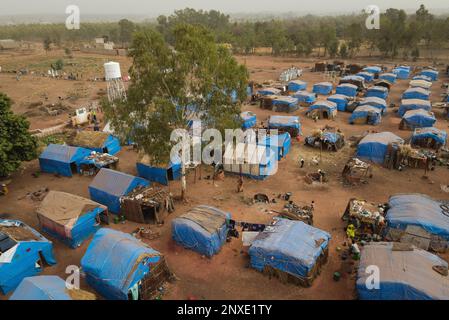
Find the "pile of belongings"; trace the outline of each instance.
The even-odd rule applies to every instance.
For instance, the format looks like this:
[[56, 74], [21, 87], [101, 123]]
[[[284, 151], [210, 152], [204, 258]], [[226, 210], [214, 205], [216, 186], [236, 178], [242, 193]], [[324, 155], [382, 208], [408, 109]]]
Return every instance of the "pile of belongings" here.
[[284, 207], [282, 211], [279, 215], [280, 217], [285, 218], [291, 220], [295, 220], [302, 221], [307, 224], [309, 225], [313, 225], [313, 213], [314, 209], [313, 206], [303, 205], [305, 206], [300, 206], [296, 204], [291, 201], [284, 206]]
[[343, 179], [345, 183], [352, 185], [360, 183], [367, 183], [366, 177], [372, 178], [372, 168], [370, 164], [361, 160], [356, 158], [349, 159], [344, 168], [342, 174]]
[[427, 169], [430, 170], [430, 168], [435, 166], [437, 158], [436, 154], [434, 151], [426, 149], [417, 149], [413, 148], [409, 145], [400, 145], [397, 160], [393, 166], [395, 169], [402, 170], [406, 166], [413, 168]]
[[93, 150], [90, 155], [81, 160], [80, 165], [80, 173], [87, 175], [94, 175], [98, 170], [102, 168], [106, 168], [115, 169], [118, 162], [119, 158], [110, 154], [106, 153], [100, 153]]
[[312, 147], [321, 148], [331, 151], [337, 151], [343, 147], [345, 143], [344, 134], [338, 129], [333, 128], [326, 126], [325, 128], [313, 131], [312, 135], [305, 137], [305, 144]]

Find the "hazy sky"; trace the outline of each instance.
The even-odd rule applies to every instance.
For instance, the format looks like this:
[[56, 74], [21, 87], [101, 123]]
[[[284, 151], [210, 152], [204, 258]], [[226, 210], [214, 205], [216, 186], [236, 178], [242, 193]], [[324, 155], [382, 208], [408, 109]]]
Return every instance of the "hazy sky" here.
[[65, 7], [70, 4], [79, 5], [81, 13], [96, 14], [139, 14], [151, 16], [170, 13], [174, 10], [189, 7], [197, 9], [216, 9], [228, 13], [261, 12], [293, 12], [298, 14], [305, 13], [359, 12], [368, 5], [373, 4], [378, 5], [382, 11], [390, 7], [409, 9], [415, 9], [422, 3], [431, 9], [449, 9], [449, 1], [445, 0], [323, 0], [123, 0], [119, 1], [115, 0], [0, 0], [0, 15], [33, 14], [65, 14]]

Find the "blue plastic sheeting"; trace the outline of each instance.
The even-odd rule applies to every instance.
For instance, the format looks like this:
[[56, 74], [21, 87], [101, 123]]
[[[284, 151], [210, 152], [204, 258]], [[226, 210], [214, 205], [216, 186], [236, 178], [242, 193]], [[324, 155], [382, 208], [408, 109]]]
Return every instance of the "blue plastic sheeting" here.
[[393, 73], [382, 73], [384, 74], [380, 74], [379, 79], [388, 81], [389, 82], [393, 84], [396, 83], [397, 77], [397, 75]]
[[105, 139], [103, 143], [100, 147], [94, 146], [85, 145], [81, 146], [92, 151], [95, 151], [99, 153], [108, 153], [112, 155], [114, 155], [120, 151], [121, 150], [120, 141], [118, 138], [110, 134], [105, 138]]
[[8, 229], [22, 229], [18, 231], [23, 235], [24, 240], [15, 242], [14, 246], [3, 252], [0, 258], [0, 293], [6, 294], [15, 289], [25, 277], [34, 276], [42, 271], [42, 267], [38, 263], [41, 259], [40, 253], [47, 264], [52, 265], [57, 264], [53, 252], [53, 244], [39, 233], [22, 222], [15, 220], [0, 219], [0, 225], [3, 229], [0, 235], [3, 239], [2, 244], [5, 244], [5, 241], [13, 241], [8, 233]]
[[310, 106], [308, 112], [319, 109], [320, 110], [325, 110], [330, 114], [331, 114], [337, 111], [337, 104], [331, 101], [317, 101], [317, 102]]
[[329, 82], [322, 82], [313, 85], [313, 92], [317, 94], [323, 95], [327, 95], [331, 93], [332, 92], [333, 84]]
[[[228, 231], [227, 221], [231, 219], [231, 214], [210, 206], [201, 205], [194, 208], [189, 212], [180, 216], [172, 221], [172, 236], [175, 241], [184, 247], [190, 249], [208, 257], [211, 257], [219, 252], [222, 246], [225, 244]], [[193, 213], [200, 213], [197, 219], [189, 214]], [[212, 231], [210, 227], [211, 224], [210, 220], [215, 227]]]
[[276, 220], [274, 225], [267, 226], [264, 231], [259, 234], [253, 242], [249, 250], [251, 266], [259, 271], [263, 271], [265, 266], [269, 266], [273, 268], [301, 278], [307, 278], [315, 265], [318, 259], [327, 249], [331, 236], [326, 232], [306, 224], [300, 221], [294, 221], [280, 218]]
[[57, 174], [68, 177], [72, 177], [73, 175], [71, 164], [73, 164], [77, 173], [79, 170], [79, 165], [84, 158], [90, 155], [91, 151], [85, 148], [75, 147], [64, 145], [53, 144], [49, 144], [39, 157], [39, 162], [41, 171], [48, 173], [52, 173]]
[[137, 187], [140, 186], [149, 186], [150, 182], [142, 178], [133, 176], [131, 175], [110, 169], [102, 168], [98, 173], [89, 186], [89, 193], [91, 199], [108, 207], [109, 211], [116, 214], [120, 213], [120, 197], [126, 195]]
[[431, 81], [437, 81], [438, 79], [439, 72], [435, 70], [429, 69], [425, 70], [422, 70], [419, 74], [427, 77], [431, 79]]
[[36, 276], [24, 278], [9, 299], [10, 300], [73, 300], [67, 292], [66, 286], [66, 282], [58, 276]]
[[392, 72], [397, 75], [397, 78], [400, 79], [408, 79], [410, 75], [410, 67], [401, 66], [401, 67], [394, 68]]
[[245, 111], [241, 113], [240, 116], [243, 122], [242, 125], [242, 129], [246, 129], [250, 128], [255, 127], [257, 123], [257, 119], [256, 114], [250, 111]]
[[[366, 300], [449, 300], [449, 281], [448, 277], [444, 277], [433, 269], [434, 266], [440, 266], [447, 269], [448, 265], [446, 261], [431, 253], [421, 249], [415, 248], [408, 251], [394, 250], [395, 243], [380, 242], [376, 243], [371, 242], [362, 249], [360, 262], [357, 273], [356, 287], [359, 299]], [[379, 288], [368, 288], [367, 283], [372, 284], [373, 276], [373, 271], [372, 266], [376, 266], [379, 271], [380, 279]]]
[[366, 123], [370, 125], [377, 125], [381, 123], [381, 110], [374, 106], [366, 105], [362, 105], [364, 106], [358, 106], [353, 112], [349, 120], [350, 125], [351, 124], [355, 124], [358, 119], [365, 119]]
[[[340, 136], [340, 134], [333, 132], [324, 132], [322, 135], [322, 140], [325, 142], [333, 144], [337, 142]], [[314, 136], [307, 136], [306, 139], [307, 144], [310, 145], [314, 145], [315, 142], [318, 138]]]
[[111, 300], [128, 300], [128, 293], [131, 288], [151, 272], [152, 264], [158, 263], [161, 258], [161, 254], [129, 234], [106, 228], [102, 228], [96, 233], [85, 254], [81, 260], [81, 266], [86, 275], [86, 279], [89, 285], [93, 288], [105, 298]]
[[389, 143], [401, 144], [405, 143], [403, 139], [390, 132], [382, 132], [378, 133], [369, 134], [362, 139], [358, 145], [357, 150], [357, 157], [368, 160], [378, 163], [383, 163], [387, 150]]
[[350, 97], [355, 97], [357, 94], [358, 87], [355, 85], [348, 83], [344, 83], [339, 85], [336, 87], [336, 94], [344, 95]]
[[382, 72], [382, 68], [378, 66], [368, 66], [363, 69], [363, 71], [373, 74], [377, 74], [381, 72]]
[[430, 95], [430, 91], [419, 87], [414, 87], [416, 88], [410, 88], [405, 91], [402, 96], [402, 99], [406, 100], [408, 99], [412, 99], [429, 100]]
[[157, 182], [163, 185], [168, 185], [170, 180], [177, 180], [181, 178], [181, 164], [180, 160], [175, 162], [170, 161], [166, 167], [158, 166], [153, 166], [146, 163], [138, 162], [136, 163], [136, 167], [139, 177], [143, 178], [151, 182]]
[[422, 110], [431, 111], [431, 105], [430, 101], [419, 99], [406, 99], [401, 101], [401, 104], [398, 110], [398, 114], [402, 117], [407, 111], [411, 110], [415, 110], [422, 109]]
[[306, 90], [307, 86], [307, 82], [306, 82], [299, 80], [293, 80], [288, 83], [288, 91], [292, 92], [296, 92], [302, 90]]
[[369, 105], [377, 108], [380, 109], [382, 114], [386, 113], [387, 109], [387, 104], [385, 100], [381, 98], [375, 97], [367, 97], [369, 98], [365, 98], [360, 101], [359, 106]]
[[377, 97], [386, 100], [388, 96], [389, 92], [387, 88], [382, 86], [374, 86], [369, 88], [368, 87], [367, 93], [366, 91], [365, 97]]
[[349, 98], [350, 97], [340, 94], [335, 94], [328, 97], [327, 100], [333, 102], [337, 105], [337, 110], [340, 111], [345, 111], [348, 104]]
[[262, 96], [271, 95], [277, 95], [281, 93], [281, 90], [274, 88], [264, 88], [257, 91], [259, 95], [264, 95]]
[[269, 129], [286, 129], [290, 128], [296, 130], [300, 133], [301, 133], [301, 127], [300, 120], [298, 116], [270, 116], [268, 121], [268, 125]]
[[272, 99], [272, 105], [275, 106], [287, 106], [288, 108], [288, 112], [290, 112], [294, 111], [298, 109], [298, 99], [295, 98], [290, 96], [277, 96]]
[[436, 119], [433, 113], [425, 110], [419, 109], [415, 110], [410, 110], [405, 113], [403, 117], [403, 119], [411, 129], [419, 128], [432, 127], [436, 121]]
[[419, 140], [423, 140], [432, 139], [438, 143], [444, 146], [446, 144], [447, 136], [447, 132], [433, 127], [429, 127], [425, 128], [419, 128], [415, 129], [411, 139], [411, 143], [413, 144], [419, 141]]
[[369, 72], [360, 72], [355, 75], [365, 78], [365, 82], [372, 82], [374, 79], [374, 74]]
[[414, 80], [424, 80], [430, 82], [432, 82], [432, 78], [429, 77], [424, 75], [419, 75], [415, 76], [411, 79]]
[[305, 91], [298, 91], [292, 95], [294, 98], [298, 99], [298, 102], [301, 102], [311, 104], [315, 102], [316, 100], [316, 94]]
[[277, 141], [277, 145], [271, 145], [275, 139], [269, 138], [271, 137], [270, 135], [266, 135], [263, 140], [258, 142], [259, 145], [263, 145], [269, 147], [271, 147], [276, 152], [278, 161], [279, 161], [283, 158], [286, 157], [290, 150], [291, 144], [291, 138], [290, 133], [286, 132], [280, 134], [276, 136]]
[[350, 80], [355, 81], [360, 81], [364, 82], [365, 81], [363, 77], [355, 75], [347, 75], [349, 76], [344, 76], [344, 77], [340, 79], [344, 81]]

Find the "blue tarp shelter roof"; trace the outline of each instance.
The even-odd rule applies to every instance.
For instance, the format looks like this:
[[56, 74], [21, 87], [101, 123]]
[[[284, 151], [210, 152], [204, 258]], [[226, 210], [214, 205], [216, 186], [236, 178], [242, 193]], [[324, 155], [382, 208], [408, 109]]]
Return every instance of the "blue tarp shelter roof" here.
[[353, 124], [357, 122], [357, 119], [366, 119], [367, 123], [367, 124], [374, 125], [378, 125], [381, 121], [381, 110], [378, 108], [374, 106], [368, 105], [364, 105], [362, 106], [358, 106], [353, 112], [349, 120], [349, 123]]
[[258, 94], [263, 95], [277, 95], [281, 93], [281, 90], [274, 88], [262, 88], [257, 91]]
[[335, 94], [328, 97], [327, 100], [335, 103], [337, 106], [338, 111], [345, 111], [346, 109], [346, 107], [350, 98], [348, 96], [341, 94]]
[[382, 114], [386, 112], [387, 110], [387, 103], [384, 99], [377, 97], [366, 97], [362, 99], [359, 104], [361, 106], [365, 105], [369, 105], [377, 108], [381, 110]]
[[443, 130], [440, 130], [434, 127], [427, 127], [425, 128], [419, 128], [415, 129], [411, 139], [412, 144], [419, 140], [423, 139], [427, 139], [429, 138], [434, 140], [444, 146], [446, 144], [447, 138], [447, 132]]
[[273, 115], [269, 117], [268, 123], [270, 128], [281, 127], [289, 127], [300, 128], [300, 120], [298, 116], [281, 116]]
[[356, 75], [364, 78], [366, 82], [372, 82], [374, 79], [374, 74], [369, 72], [360, 72], [356, 74]]
[[409, 84], [410, 88], [414, 88], [417, 87], [422, 88], [426, 90], [429, 90], [431, 88], [432, 84], [432, 82], [424, 80], [411, 80]]
[[397, 75], [394, 73], [382, 73], [384, 74], [380, 74], [379, 77], [380, 79], [389, 81], [389, 82], [394, 84], [395, 82], [396, 84]]
[[378, 66], [367, 66], [369, 67], [365, 67], [363, 70], [366, 72], [374, 74], [382, 72], [382, 68]]
[[315, 93], [311, 93], [307, 91], [298, 91], [292, 95], [294, 98], [298, 99], [298, 102], [312, 103], [316, 101], [316, 95]]
[[415, 76], [411, 79], [416, 80], [422, 80], [430, 82], [432, 81], [432, 78], [424, 75], [418, 75], [416, 76]]
[[355, 75], [347, 75], [340, 79], [343, 80], [349, 80], [360, 81], [364, 82], [366, 80], [363, 77]]
[[333, 84], [329, 82], [320, 82], [322, 83], [317, 83], [313, 85], [313, 92], [319, 94], [323, 95], [327, 95], [331, 93], [332, 92]]
[[136, 163], [136, 167], [139, 177], [143, 178], [151, 182], [157, 182], [164, 185], [168, 185], [170, 180], [176, 180], [180, 179], [181, 175], [181, 160], [179, 156], [175, 155], [171, 158], [167, 164], [157, 165], [153, 165], [150, 157], [146, 154], [142, 153], [138, 155], [138, 159]]
[[301, 90], [306, 90], [307, 86], [307, 82], [299, 80], [293, 80], [288, 83], [288, 91], [293, 92], [295, 92]]
[[412, 128], [417, 128], [432, 127], [436, 121], [436, 119], [433, 113], [426, 110], [420, 109], [416, 109], [418, 110], [410, 110], [405, 113], [403, 117], [403, 120], [407, 122], [408, 126]]
[[384, 99], [384, 100], [387, 99], [389, 92], [387, 88], [382, 86], [373, 86], [369, 88], [368, 88], [366, 92], [365, 97], [378, 97]]
[[73, 174], [71, 164], [74, 163], [78, 172], [78, 165], [86, 156], [90, 155], [91, 151], [87, 149], [78, 147], [74, 147], [65, 145], [53, 144], [49, 144], [42, 153], [39, 157], [39, 161], [40, 167], [43, 172], [59, 174], [63, 176], [71, 177]]
[[66, 287], [66, 282], [58, 276], [36, 276], [24, 278], [20, 284], [16, 289], [9, 299], [10, 300], [72, 300], [71, 296], [70, 296]]
[[437, 81], [438, 79], [439, 72], [435, 70], [429, 69], [425, 69], [427, 70], [422, 70], [420, 73], [420, 75], [423, 75], [430, 78], [433, 81]]
[[240, 116], [243, 122], [242, 127], [243, 129], [247, 129], [256, 126], [257, 122], [257, 119], [256, 114], [250, 111], [245, 111], [241, 113]]
[[337, 110], [337, 105], [335, 102], [329, 101], [325, 101], [321, 100], [316, 102], [312, 105], [309, 107], [309, 111], [315, 110], [318, 109], [324, 109], [329, 111], [329, 113], [334, 112]]
[[339, 94], [351, 97], [355, 97], [357, 94], [358, 87], [356, 85], [349, 83], [345, 83], [338, 85], [336, 88], [336, 93]]
[[410, 67], [400, 66], [402, 67], [398, 67], [394, 69], [393, 68], [393, 73], [395, 73], [396, 74], [398, 79], [408, 79], [408, 78], [410, 74]]
[[429, 100], [430, 95], [430, 91], [423, 88], [417, 87], [413, 88], [409, 88], [403, 93], [402, 98], [402, 99], [406, 100], [407, 99], [414, 99]]
[[389, 143], [403, 144], [404, 140], [396, 135], [390, 132], [382, 132], [380, 133], [374, 133], [366, 135], [359, 143], [357, 149], [357, 157], [368, 160], [378, 163], [383, 163], [387, 150]]
[[431, 105], [430, 101], [426, 100], [418, 99], [403, 99], [400, 106], [398, 110], [398, 114], [402, 117], [407, 111], [412, 110], [422, 109], [427, 111], [431, 111]]

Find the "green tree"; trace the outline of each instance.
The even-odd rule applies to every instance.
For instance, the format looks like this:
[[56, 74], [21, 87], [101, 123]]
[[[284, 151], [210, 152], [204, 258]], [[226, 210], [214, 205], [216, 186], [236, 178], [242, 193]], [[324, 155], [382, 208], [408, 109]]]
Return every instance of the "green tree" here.
[[64, 67], [64, 61], [62, 59], [58, 59], [53, 66], [55, 70], [62, 70]]
[[132, 36], [136, 28], [135, 24], [131, 21], [126, 19], [123, 19], [118, 22], [119, 27], [119, 39], [122, 44], [123, 47], [125, 43], [130, 43], [132, 40]]
[[14, 114], [11, 110], [11, 99], [6, 95], [0, 92], [0, 177], [3, 177], [7, 176], [19, 168], [22, 161], [29, 161], [33, 159], [37, 156], [37, 140], [29, 134], [29, 122], [22, 116]]
[[51, 44], [52, 42], [50, 38], [45, 38], [43, 41], [43, 47], [46, 53], [51, 50]]
[[344, 59], [348, 57], [348, 47], [346, 43], [342, 43], [339, 49], [339, 56]]
[[[233, 103], [230, 93], [235, 90], [240, 100], [245, 99], [248, 74], [246, 67], [237, 63], [229, 50], [216, 44], [213, 35], [204, 27], [181, 24], [173, 30], [174, 37], [173, 48], [166, 42], [161, 34], [151, 29], [136, 32], [131, 46], [130, 55], [133, 61], [130, 73], [133, 82], [129, 85], [127, 102], [103, 103], [106, 115], [115, 130], [127, 133], [138, 145], [140, 149], [150, 156], [155, 165], [168, 162], [173, 144], [170, 140], [171, 132], [176, 129], [186, 129], [190, 118], [197, 117], [205, 123], [222, 131], [226, 128], [235, 128], [240, 125], [236, 119], [241, 107]], [[185, 166], [183, 161], [182, 166], [182, 198], [186, 193]]]

